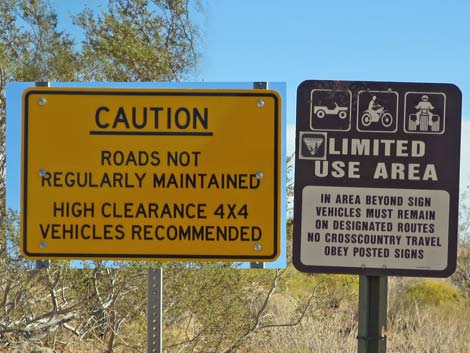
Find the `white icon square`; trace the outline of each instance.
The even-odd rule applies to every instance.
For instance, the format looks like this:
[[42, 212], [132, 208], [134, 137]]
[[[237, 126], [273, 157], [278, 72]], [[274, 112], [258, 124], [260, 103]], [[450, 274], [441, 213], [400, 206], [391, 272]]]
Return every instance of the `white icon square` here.
[[327, 155], [327, 132], [313, 132], [301, 131], [299, 134], [298, 159], [319, 160], [325, 160]]
[[398, 119], [399, 97], [398, 92], [388, 89], [390, 90], [380, 91], [362, 90], [358, 92], [357, 107], [357, 130], [363, 132], [395, 133], [398, 129]]
[[352, 93], [350, 90], [338, 89], [314, 89], [311, 91], [310, 108], [310, 126], [311, 130], [333, 131], [349, 131], [351, 128], [352, 104]]
[[405, 94], [404, 107], [404, 132], [411, 134], [443, 134], [445, 130], [446, 95], [441, 92], [408, 92]]

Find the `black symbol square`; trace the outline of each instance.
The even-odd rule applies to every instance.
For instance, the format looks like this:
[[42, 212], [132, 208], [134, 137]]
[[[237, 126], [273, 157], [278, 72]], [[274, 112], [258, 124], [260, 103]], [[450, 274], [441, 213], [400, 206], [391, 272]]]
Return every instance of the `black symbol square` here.
[[357, 127], [358, 131], [371, 132], [396, 132], [398, 123], [398, 93], [391, 90], [385, 91], [359, 91], [358, 95], [357, 112]]
[[299, 139], [299, 159], [314, 159], [316, 160], [320, 159], [322, 160], [326, 158], [327, 144], [327, 133], [320, 133], [300, 132]]
[[349, 131], [351, 124], [352, 93], [348, 90], [320, 89], [315, 89], [311, 91], [310, 118], [310, 127], [312, 130], [343, 131]]
[[404, 125], [404, 129], [406, 133], [427, 134], [440, 134], [444, 133], [445, 127], [445, 120], [446, 98], [445, 93], [433, 92], [408, 92], [405, 94]]

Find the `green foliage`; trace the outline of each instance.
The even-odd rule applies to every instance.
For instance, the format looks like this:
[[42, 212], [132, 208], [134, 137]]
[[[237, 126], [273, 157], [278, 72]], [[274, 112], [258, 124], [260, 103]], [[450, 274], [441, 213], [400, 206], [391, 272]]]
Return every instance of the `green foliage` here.
[[110, 0], [107, 11], [96, 14], [89, 7], [82, 11], [75, 19], [75, 23], [85, 31], [85, 38], [83, 45], [82, 65], [87, 68], [82, 73], [82, 78], [86, 80], [131, 81], [160, 81], [179, 80], [194, 68], [197, 62], [198, 54], [196, 50], [197, 30], [190, 20], [190, 0]]
[[199, 38], [197, 29], [189, 14], [198, 10], [198, 3], [194, 4], [188, 0], [109, 0], [108, 9], [96, 14], [91, 8], [86, 8], [74, 18], [74, 23], [86, 33], [82, 43], [76, 45], [69, 34], [58, 30], [57, 14], [47, 0], [3, 0], [0, 4], [0, 67], [9, 81], [74, 81], [78, 80], [145, 81], [178, 80], [192, 72], [196, 66], [199, 54], [197, 48]]
[[45, 1], [9, 0], [1, 3], [0, 8], [0, 30], [1, 65], [8, 80], [23, 81], [52, 81], [56, 80], [69, 81], [76, 80], [76, 73], [79, 68], [77, 56], [73, 49], [74, 42], [68, 34], [62, 32], [57, 29], [57, 15], [51, 6]]
[[286, 270], [285, 274], [282, 279], [280, 283], [280, 287], [283, 291], [288, 292], [296, 299], [300, 299], [307, 296], [315, 289], [316, 285], [315, 281], [313, 276], [297, 271], [293, 266], [289, 266]]
[[462, 298], [462, 294], [455, 288], [446, 282], [445, 281], [429, 280], [424, 280], [410, 287], [405, 293], [402, 302], [410, 304], [416, 303], [419, 305], [432, 305], [434, 306], [452, 304], [458, 303]]
[[328, 295], [332, 300], [334, 296], [339, 300], [340, 298], [345, 297], [357, 296], [358, 292], [359, 284], [357, 276], [320, 274], [314, 275], [302, 273], [290, 266], [287, 270], [282, 282], [283, 284], [283, 288], [296, 298], [301, 298], [306, 296], [313, 291], [316, 291], [322, 295]]
[[19, 227], [19, 215], [17, 211], [9, 209], [6, 213], [6, 216], [4, 220], [4, 226], [2, 230], [5, 231], [5, 246], [6, 252], [4, 260], [6, 266], [13, 269], [16, 268], [32, 269], [32, 262], [24, 259], [20, 254], [19, 243], [20, 230]]

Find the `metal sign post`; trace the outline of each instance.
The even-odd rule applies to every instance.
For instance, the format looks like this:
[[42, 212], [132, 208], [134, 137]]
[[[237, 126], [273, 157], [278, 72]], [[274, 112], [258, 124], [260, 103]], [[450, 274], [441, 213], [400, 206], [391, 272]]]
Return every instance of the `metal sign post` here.
[[163, 299], [162, 286], [162, 268], [158, 269], [149, 269], [148, 272], [147, 318], [147, 353], [162, 353], [162, 303]]
[[[45, 269], [49, 268], [50, 264], [50, 261], [48, 260], [36, 260], [35, 263], [35, 269]], [[50, 82], [46, 81], [42, 82], [37, 82], [36, 81], [35, 86], [40, 87], [50, 87]]]
[[359, 287], [359, 312], [358, 339], [358, 353], [386, 353], [386, 336], [387, 314], [387, 306], [388, 276], [367, 276], [361, 275]]
[[[253, 88], [256, 89], [268, 89], [268, 83], [266, 82], [253, 82]], [[260, 261], [250, 262], [250, 268], [264, 268], [264, 263]]]

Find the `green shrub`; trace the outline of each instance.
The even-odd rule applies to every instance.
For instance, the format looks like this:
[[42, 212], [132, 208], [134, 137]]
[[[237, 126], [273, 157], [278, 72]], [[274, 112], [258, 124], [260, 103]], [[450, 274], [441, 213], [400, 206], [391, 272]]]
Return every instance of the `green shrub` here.
[[403, 299], [404, 303], [416, 303], [420, 305], [432, 305], [436, 306], [441, 305], [459, 303], [463, 298], [462, 293], [457, 289], [446, 282], [434, 280], [424, 280], [410, 287], [405, 293]]

